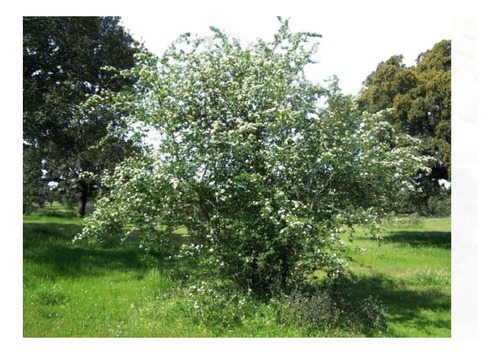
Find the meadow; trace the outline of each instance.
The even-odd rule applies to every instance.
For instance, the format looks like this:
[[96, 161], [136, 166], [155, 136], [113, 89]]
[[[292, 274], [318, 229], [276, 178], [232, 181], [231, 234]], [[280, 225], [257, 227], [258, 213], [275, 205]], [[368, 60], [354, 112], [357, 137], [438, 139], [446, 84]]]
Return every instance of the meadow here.
[[[386, 325], [375, 332], [365, 332], [364, 328], [322, 329], [301, 326], [301, 322], [286, 322], [285, 308], [279, 299], [267, 303], [249, 299], [233, 307], [222, 307], [214, 309], [225, 314], [208, 314], [206, 310], [197, 308], [187, 286], [161, 269], [144, 262], [143, 253], [136, 245], [126, 243], [117, 247], [91, 246], [72, 243], [72, 238], [83, 228], [83, 221], [77, 217], [73, 206], [55, 204], [23, 219], [23, 337], [365, 337], [451, 337], [451, 218], [428, 218], [402, 217], [386, 223], [382, 241], [375, 240], [357, 231], [353, 243], [347, 240], [353, 282], [345, 285], [342, 292], [352, 299], [365, 299], [369, 297], [377, 300], [376, 306], [383, 307]], [[180, 228], [170, 238], [180, 241], [187, 230]], [[238, 315], [228, 314], [236, 310]]]

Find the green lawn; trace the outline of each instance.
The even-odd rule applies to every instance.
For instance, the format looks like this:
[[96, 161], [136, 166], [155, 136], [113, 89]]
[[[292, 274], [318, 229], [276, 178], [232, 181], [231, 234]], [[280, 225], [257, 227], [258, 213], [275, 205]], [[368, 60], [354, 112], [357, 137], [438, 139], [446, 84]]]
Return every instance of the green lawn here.
[[360, 279], [354, 290], [360, 293], [370, 292], [379, 295], [387, 309], [390, 321], [387, 336], [400, 337], [451, 337], [451, 218], [428, 218], [415, 225], [411, 222], [397, 226], [388, 227], [381, 242], [365, 237], [359, 236], [355, 238], [352, 256], [358, 262], [353, 265], [354, 272]]
[[[193, 311], [192, 299], [176, 280], [162, 275], [157, 269], [145, 266], [141, 261], [142, 253], [131, 244], [112, 249], [72, 244], [72, 238], [84, 226], [74, 212], [61, 205], [56, 205], [40, 214], [24, 217], [23, 240], [23, 309], [24, 313], [23, 332], [25, 337], [275, 337], [324, 336], [324, 333], [315, 335], [293, 326], [284, 326], [275, 322], [275, 314], [267, 304], [254, 304], [251, 312], [233, 327], [210, 326], [200, 321]], [[351, 245], [351, 257], [356, 261], [351, 264], [357, 282], [347, 291], [357, 297], [375, 296], [382, 302], [388, 317], [388, 328], [376, 336], [385, 337], [451, 337], [451, 222], [449, 218], [414, 220], [409, 219], [388, 227], [381, 243], [359, 234]], [[349, 334], [332, 331], [331, 336], [364, 336], [356, 333]], [[186, 230], [178, 230], [176, 238]]]

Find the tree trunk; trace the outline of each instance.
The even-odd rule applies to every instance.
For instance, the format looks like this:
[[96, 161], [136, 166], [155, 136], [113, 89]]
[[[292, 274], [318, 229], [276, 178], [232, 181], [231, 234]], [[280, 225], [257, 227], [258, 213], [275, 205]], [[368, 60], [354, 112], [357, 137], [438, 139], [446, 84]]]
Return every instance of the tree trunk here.
[[82, 218], [85, 216], [85, 212], [87, 201], [87, 195], [83, 191], [80, 195], [78, 205], [78, 213], [81, 218]]

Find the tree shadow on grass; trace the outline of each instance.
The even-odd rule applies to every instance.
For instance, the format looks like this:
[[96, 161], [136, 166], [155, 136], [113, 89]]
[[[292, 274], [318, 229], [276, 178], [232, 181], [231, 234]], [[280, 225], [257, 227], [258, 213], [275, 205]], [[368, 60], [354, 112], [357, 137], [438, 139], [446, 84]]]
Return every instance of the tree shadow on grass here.
[[73, 237], [82, 230], [82, 225], [76, 224], [40, 223], [24, 223], [23, 234], [23, 252], [24, 260], [40, 264], [54, 274], [65, 277], [98, 276], [113, 270], [122, 270], [139, 269], [144, 267], [141, 261], [142, 254], [135, 246], [122, 246], [114, 248], [107, 248], [76, 245], [72, 243]]
[[[426, 337], [441, 336], [440, 334], [450, 332], [451, 326], [451, 293], [447, 294], [438, 288], [432, 287], [425, 287], [417, 289], [400, 286], [388, 277], [381, 275], [374, 275], [370, 276], [359, 276], [355, 278], [356, 282], [345, 289], [352, 297], [359, 298], [364, 298], [370, 296], [376, 296], [383, 304], [391, 321], [398, 324], [405, 324], [422, 331], [422, 336]], [[422, 316], [424, 312], [428, 312], [431, 316]], [[447, 311], [450, 315], [449, 317], [443, 316]], [[432, 334], [432, 330], [436, 330], [439, 334]]]
[[407, 245], [413, 247], [434, 247], [446, 249], [451, 249], [451, 232], [431, 231], [394, 231], [396, 232], [391, 232], [388, 236], [384, 237], [382, 241], [384, 243], [395, 243]]

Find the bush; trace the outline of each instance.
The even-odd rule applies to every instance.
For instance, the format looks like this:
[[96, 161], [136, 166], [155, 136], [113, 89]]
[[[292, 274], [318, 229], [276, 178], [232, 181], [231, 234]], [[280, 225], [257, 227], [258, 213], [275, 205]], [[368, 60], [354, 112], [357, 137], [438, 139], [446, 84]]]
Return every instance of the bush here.
[[443, 189], [437, 194], [429, 197], [427, 204], [427, 210], [428, 216], [441, 217], [451, 216], [451, 192]]
[[267, 300], [255, 298], [251, 293], [242, 292], [237, 284], [230, 282], [212, 282], [198, 281], [184, 286], [186, 297], [189, 301], [183, 304], [183, 313], [196, 324], [209, 328], [215, 334], [227, 334], [233, 330], [242, 329], [250, 325], [250, 331], [257, 331], [251, 327], [257, 324], [269, 329], [281, 329], [285, 328], [297, 336], [331, 337], [340, 336], [375, 336], [385, 329], [387, 318], [381, 302], [376, 298], [371, 296], [360, 299], [347, 294], [334, 291], [329, 287], [305, 285], [301, 288], [287, 293], [276, 294]]
[[[169, 233], [177, 222], [182, 223], [197, 242], [184, 251], [188, 258], [197, 258], [213, 275], [214, 280], [230, 280], [239, 286], [241, 291], [266, 299], [304, 281], [317, 270], [326, 271], [327, 278], [334, 279], [343, 271], [341, 229], [346, 226], [361, 225], [373, 226], [389, 209], [401, 189], [410, 185], [415, 172], [422, 168], [425, 160], [418, 155], [417, 140], [398, 134], [389, 123], [381, 121], [379, 115], [364, 114], [358, 111], [350, 96], [343, 95], [334, 78], [325, 86], [312, 83], [305, 76], [305, 68], [311, 61], [317, 45], [309, 42], [319, 35], [305, 32], [292, 33], [286, 20], [281, 20], [281, 26], [271, 42], [260, 40], [244, 49], [241, 42], [213, 28], [213, 36], [205, 38], [181, 36], [160, 59], [148, 52], [140, 54], [137, 66], [119, 74], [138, 78], [137, 85], [120, 94], [107, 93], [91, 98], [90, 102], [105, 104], [130, 112], [129, 133], [153, 127], [162, 135], [162, 141], [157, 151], [129, 158], [101, 179], [107, 193], [102, 196], [81, 235], [77, 237], [100, 242], [111, 236], [119, 237], [122, 226], [133, 226], [137, 231], [146, 233], [162, 228]], [[153, 255], [158, 246], [151, 242]]]
[[287, 325], [292, 324], [304, 328], [310, 333], [315, 333], [322, 332], [327, 336], [333, 333], [338, 333], [344, 331], [367, 336], [372, 336], [386, 327], [386, 315], [381, 303], [378, 299], [371, 296], [363, 299], [356, 299], [347, 294], [343, 294], [326, 289], [316, 289], [312, 292], [296, 291], [292, 292], [290, 296], [286, 297], [286, 305], [282, 310], [280, 317], [281, 322]]

